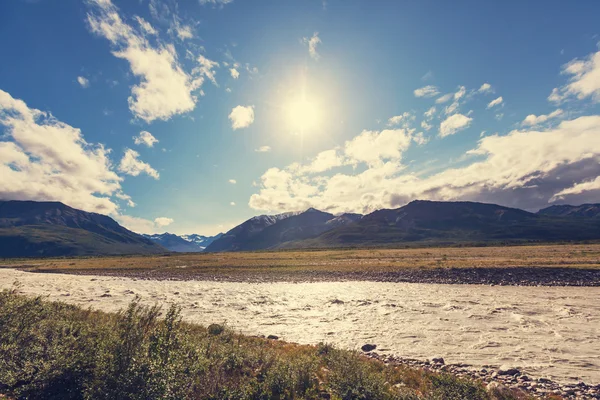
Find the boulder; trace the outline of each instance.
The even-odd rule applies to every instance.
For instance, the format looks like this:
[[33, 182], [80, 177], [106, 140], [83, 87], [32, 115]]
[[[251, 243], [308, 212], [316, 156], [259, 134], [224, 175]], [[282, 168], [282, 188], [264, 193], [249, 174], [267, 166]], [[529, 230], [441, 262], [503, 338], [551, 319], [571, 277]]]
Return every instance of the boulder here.
[[374, 344], [366, 344], [362, 346], [361, 349], [364, 352], [370, 352], [376, 349], [378, 347]]

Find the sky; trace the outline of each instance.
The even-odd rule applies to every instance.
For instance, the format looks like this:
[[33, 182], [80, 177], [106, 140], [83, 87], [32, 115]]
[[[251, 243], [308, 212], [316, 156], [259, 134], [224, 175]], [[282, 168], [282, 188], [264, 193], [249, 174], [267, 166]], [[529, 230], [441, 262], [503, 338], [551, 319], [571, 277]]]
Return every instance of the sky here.
[[139, 233], [217, 234], [255, 215], [297, 211], [313, 207], [333, 213], [351, 212], [368, 213], [381, 208], [397, 208], [415, 199], [484, 201], [534, 211], [551, 205], [600, 202], [600, 6], [600, 1], [584, 0], [574, 3], [550, 0], [521, 2], [337, 0], [16, 0], [0, 2], [0, 199], [58, 201], [83, 210], [107, 214], [126, 227]]

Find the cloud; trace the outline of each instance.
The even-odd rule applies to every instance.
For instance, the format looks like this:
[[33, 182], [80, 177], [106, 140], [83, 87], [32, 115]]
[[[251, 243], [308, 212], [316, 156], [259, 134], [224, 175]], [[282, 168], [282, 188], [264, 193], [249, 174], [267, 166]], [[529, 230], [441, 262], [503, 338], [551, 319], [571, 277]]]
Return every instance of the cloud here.
[[133, 137], [135, 145], [141, 145], [143, 144], [148, 147], [153, 147], [155, 143], [159, 143], [159, 140], [154, 137], [150, 132], [146, 131], [141, 131], [139, 135], [134, 137]]
[[199, 76], [203, 76], [209, 79], [213, 84], [217, 85], [216, 78], [215, 76], [217, 72], [213, 70], [219, 67], [219, 62], [212, 61], [200, 54], [197, 59], [199, 66], [192, 71]]
[[454, 94], [452, 93], [448, 93], [436, 99], [435, 103], [438, 104], [442, 104], [447, 102], [451, 100], [454, 96]]
[[303, 43], [308, 45], [309, 51], [310, 56], [315, 60], [317, 60], [321, 57], [317, 51], [317, 47], [321, 42], [321, 40], [318, 35], [318, 32], [315, 32], [311, 38], [304, 37], [302, 41]]
[[395, 116], [394, 116], [388, 119], [388, 121], [387, 125], [391, 127], [400, 125], [402, 123], [408, 123], [415, 119], [414, 118], [414, 117], [411, 113], [407, 112], [403, 112], [405, 113]]
[[421, 126], [424, 130], [429, 131], [431, 128], [432, 130], [433, 125], [432, 125], [426, 121], [422, 121], [421, 124]]
[[230, 202], [230, 206], [236, 206], [236, 203], [234, 202]]
[[524, 120], [522, 123], [522, 125], [534, 126], [545, 122], [551, 119], [559, 117], [563, 115], [563, 113], [564, 113], [562, 109], [558, 109], [547, 115], [542, 115], [536, 116], [533, 114], [528, 115]]
[[118, 214], [113, 216], [117, 222], [126, 228], [134, 232], [142, 234], [149, 234], [164, 233], [164, 227], [172, 224], [175, 220], [165, 217], [159, 217], [152, 220], [120, 214]]
[[192, 27], [188, 25], [180, 25], [178, 22], [175, 27], [175, 29], [177, 36], [180, 40], [192, 39], [194, 36]]
[[465, 86], [460, 86], [458, 91], [454, 93], [454, 100], [457, 101], [461, 99], [466, 93], [466, 89]]
[[430, 108], [423, 114], [424, 116], [427, 120], [431, 120], [433, 117], [436, 111], [436, 107], [434, 106], [433, 106]]
[[[465, 200], [491, 202], [533, 210], [546, 206], [553, 196], [582, 190], [582, 194], [571, 194], [570, 201], [579, 202], [585, 193], [594, 193], [597, 197], [596, 180], [600, 173], [600, 116], [587, 116], [568, 121], [563, 121], [556, 127], [539, 130], [515, 130], [503, 136], [495, 134], [482, 137], [476, 147], [464, 155], [473, 161], [463, 167], [446, 169], [433, 175], [407, 172], [398, 157], [388, 159], [348, 171], [347, 162], [333, 170], [318, 174], [308, 174], [303, 165], [293, 164], [282, 169], [270, 168], [261, 177], [257, 192], [250, 197], [249, 206], [255, 209], [277, 212], [300, 210], [313, 207], [331, 212], [370, 212], [380, 208], [394, 208], [399, 207], [414, 199], [427, 199], [444, 201]], [[564, 189], [574, 188], [574, 183], [586, 184], [569, 191]], [[342, 155], [346, 158], [345, 150], [341, 147]]]
[[485, 83], [481, 85], [481, 86], [477, 91], [480, 93], [492, 93], [493, 91], [492, 87], [489, 83]]
[[255, 152], [269, 152], [271, 151], [271, 147], [267, 145], [263, 146], [258, 147], [260, 148], [255, 149]]
[[237, 69], [233, 68], [231, 68], [230, 71], [231, 77], [234, 79], [238, 79], [240, 75], [239, 71]]
[[445, 137], [456, 133], [461, 130], [468, 128], [473, 119], [462, 114], [453, 114], [447, 118], [441, 123], [439, 133], [440, 137]]
[[343, 165], [344, 160], [338, 153], [338, 149], [333, 149], [320, 152], [312, 161], [308, 166], [302, 167], [304, 173], [317, 173], [326, 171], [339, 166]]
[[423, 97], [428, 98], [433, 97], [439, 94], [439, 92], [436, 86], [430, 85], [428, 85], [421, 88], [414, 90], [413, 94], [414, 93], [415, 97]]
[[590, 98], [594, 102], [600, 102], [600, 51], [589, 55], [583, 59], [574, 59], [562, 67], [562, 74], [569, 76], [569, 83], [562, 87], [554, 89], [548, 99], [553, 102], [561, 102], [569, 97], [573, 96], [580, 100]]
[[209, 4], [216, 5], [220, 5], [222, 6], [233, 2], [233, 0], [199, 0], [200, 4], [203, 5]]
[[419, 145], [424, 145], [428, 143], [430, 139], [427, 137], [425, 137], [423, 132], [420, 132], [412, 136], [413, 141]]
[[138, 16], [133, 17], [138, 23], [143, 32], [149, 35], [157, 35], [158, 33], [152, 26], [149, 22], [146, 21], [142, 18]]
[[88, 88], [90, 84], [88, 79], [84, 77], [80, 76], [77, 77], [77, 82], [84, 88]]
[[0, 90], [0, 126], [4, 126], [4, 134], [0, 138], [0, 198], [15, 200], [60, 201], [76, 208], [94, 212], [111, 213], [119, 208], [110, 197], [121, 192], [121, 178], [113, 171], [109, 156], [110, 150], [101, 145], [86, 142], [80, 129], [75, 128], [57, 119], [51, 114], [28, 106], [24, 101], [14, 98], [7, 92]]
[[410, 146], [411, 136], [403, 129], [395, 130], [384, 130], [380, 132], [374, 131], [365, 131], [351, 140], [346, 142], [345, 147], [345, 154], [354, 164], [359, 163], [364, 163], [371, 166], [381, 165], [387, 160], [401, 160], [402, 152]]
[[173, 219], [165, 217], [159, 217], [154, 219], [154, 222], [156, 226], [161, 227], [167, 226], [173, 223], [174, 221]]
[[133, 176], [137, 176], [141, 174], [141, 173], [145, 173], [157, 180], [159, 179], [159, 173], [148, 164], [138, 159], [139, 153], [131, 149], [127, 148], [122, 159], [121, 160], [118, 168], [120, 172]]
[[503, 99], [502, 96], [499, 97], [493, 100], [487, 105], [487, 109], [489, 109], [493, 107], [497, 106], [503, 103]]
[[570, 187], [562, 190], [556, 193], [550, 200], [552, 202], [563, 199], [570, 195], [574, 195], [581, 194], [586, 192], [595, 191], [600, 191], [600, 176], [597, 176], [595, 179], [583, 182], [577, 183]]
[[228, 117], [231, 121], [233, 130], [239, 129], [246, 128], [251, 125], [254, 121], [254, 106], [240, 106], [242, 105], [234, 107]]
[[230, 179], [227, 181], [231, 184], [235, 184], [238, 182], [234, 179]]
[[121, 19], [117, 7], [112, 4], [110, 0], [88, 0], [92, 10], [87, 14], [87, 19], [92, 32], [107, 39], [113, 47], [113, 56], [129, 61], [132, 74], [140, 79], [140, 82], [132, 87], [131, 95], [128, 99], [130, 111], [137, 117], [149, 123], [157, 119], [168, 120], [174, 115], [186, 113], [194, 109], [197, 99], [193, 93], [203, 84], [203, 76], [194, 78], [185, 72], [179, 63], [175, 49], [173, 45], [159, 42], [153, 47], [145, 37], [146, 32], [141, 33], [135, 30]]

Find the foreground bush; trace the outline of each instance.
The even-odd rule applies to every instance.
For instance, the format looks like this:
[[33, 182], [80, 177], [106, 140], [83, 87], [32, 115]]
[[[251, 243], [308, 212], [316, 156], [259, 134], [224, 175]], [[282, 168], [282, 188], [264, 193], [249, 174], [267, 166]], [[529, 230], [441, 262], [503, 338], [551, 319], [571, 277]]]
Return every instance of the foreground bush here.
[[337, 350], [328, 345], [302, 346], [232, 334], [226, 327], [212, 325], [210, 329], [182, 323], [178, 307], [173, 306], [162, 316], [159, 307], [143, 307], [135, 299], [126, 310], [115, 315], [81, 309], [74, 306], [16, 295], [15, 291], [0, 292], [0, 393], [19, 399], [297, 399], [363, 399], [367, 400], [436, 399], [495, 399], [478, 384], [446, 375], [435, 375], [400, 367], [391, 367], [366, 359], [354, 352]]

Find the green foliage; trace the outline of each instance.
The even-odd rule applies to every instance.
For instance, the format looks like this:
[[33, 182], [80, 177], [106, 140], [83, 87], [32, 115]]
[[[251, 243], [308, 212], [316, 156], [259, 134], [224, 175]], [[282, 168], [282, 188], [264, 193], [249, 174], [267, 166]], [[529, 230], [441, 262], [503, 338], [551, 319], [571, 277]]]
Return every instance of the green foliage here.
[[178, 306], [172, 306], [162, 315], [159, 307], [143, 307], [137, 298], [121, 313], [107, 314], [58, 303], [17, 295], [15, 291], [2, 291], [0, 297], [0, 393], [16, 399], [195, 399], [230, 400], [311, 399], [328, 398], [341, 400], [490, 399], [479, 384], [457, 379], [448, 375], [437, 375], [387, 367], [382, 364], [365, 359], [359, 353], [338, 350], [325, 343], [314, 347], [292, 345], [281, 342], [237, 335], [219, 324], [209, 329], [182, 323]]

